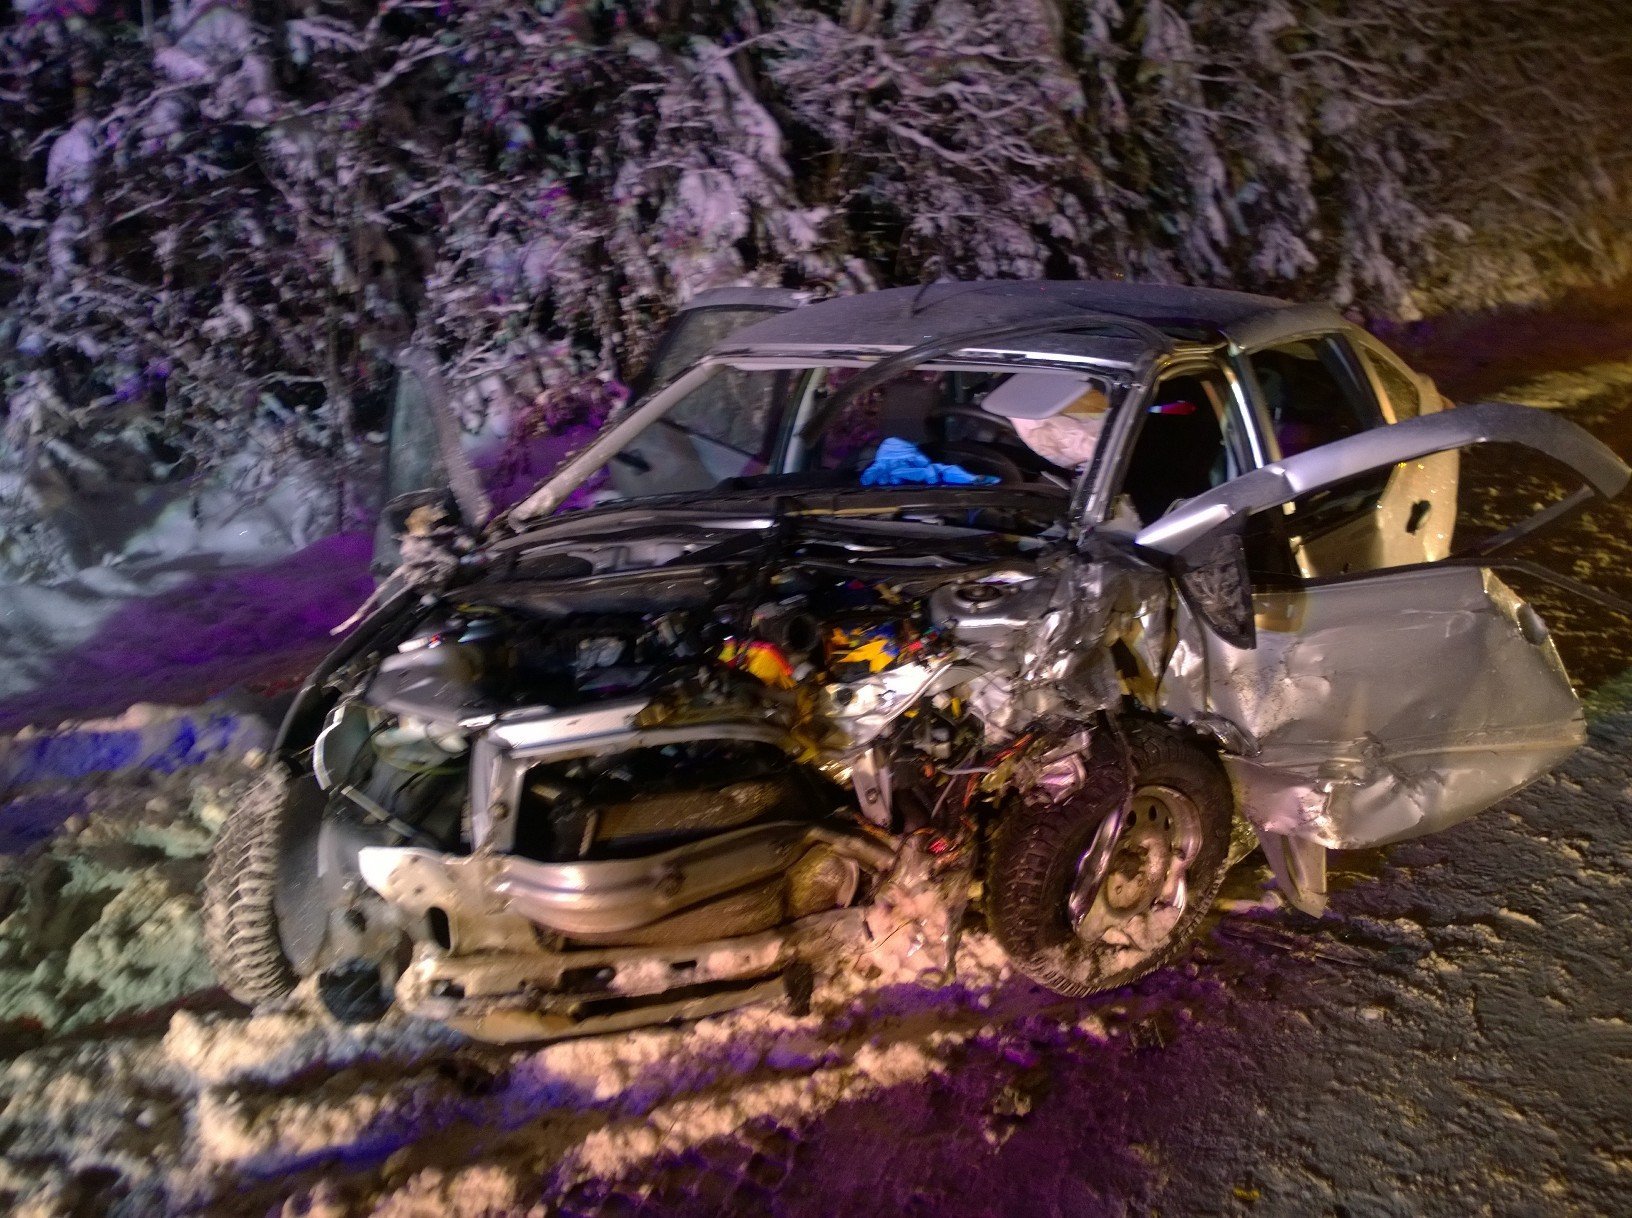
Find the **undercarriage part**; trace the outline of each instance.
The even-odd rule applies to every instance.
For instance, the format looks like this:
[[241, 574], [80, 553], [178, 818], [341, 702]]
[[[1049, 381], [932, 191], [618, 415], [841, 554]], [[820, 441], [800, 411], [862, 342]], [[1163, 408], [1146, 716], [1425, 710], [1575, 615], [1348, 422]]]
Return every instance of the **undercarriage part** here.
[[893, 820], [892, 777], [889, 761], [882, 748], [875, 746], [861, 752], [851, 766], [851, 780], [862, 815], [868, 822], [883, 828], [891, 827]]
[[1326, 867], [1327, 849], [1323, 844], [1306, 839], [1260, 831], [1258, 836], [1266, 858], [1281, 890], [1297, 910], [1318, 917], [1325, 912], [1327, 901]]
[[704, 739], [653, 749], [637, 749], [537, 766], [529, 772], [514, 831], [513, 853], [544, 862], [623, 856], [686, 843], [707, 833], [739, 828], [764, 819], [817, 821], [832, 814], [843, 802], [839, 789], [807, 768], [796, 765], [780, 748], [765, 743]]
[[572, 944], [643, 945], [690, 944], [715, 938], [752, 934], [797, 919], [848, 907], [856, 899], [861, 885], [861, 868], [854, 859], [843, 857], [825, 846], [817, 845], [805, 851], [792, 866], [757, 883], [669, 915], [643, 927], [611, 932], [573, 934]]
[[417, 1015], [441, 1021], [474, 1038], [497, 1043], [546, 1040], [608, 1032], [712, 1014], [746, 1004], [788, 997], [796, 1003], [810, 970], [803, 957], [831, 938], [859, 935], [860, 910], [841, 910], [796, 921], [765, 933], [665, 946], [490, 951], [459, 955], [423, 945], [396, 987], [397, 1006]]
[[367, 960], [349, 960], [321, 973], [317, 980], [317, 994], [325, 1009], [339, 1022], [349, 1024], [372, 1022], [382, 1017], [391, 1005], [392, 995], [383, 983], [379, 963]]
[[570, 942], [575, 945], [639, 946], [682, 945], [725, 936], [745, 935], [770, 930], [788, 917], [784, 878], [778, 874], [638, 927], [596, 932], [584, 931], [571, 934]]
[[1224, 879], [1234, 804], [1229, 783], [1215, 756], [1192, 740], [1155, 723], [1134, 722], [1126, 725], [1127, 759], [1123, 757], [1111, 730], [1095, 731], [1082, 764], [1082, 782], [1071, 791], [1054, 790], [1010, 809], [998, 826], [991, 867], [990, 915], [994, 933], [1019, 971], [1057, 992], [1077, 996], [1126, 984], [1172, 960], [1190, 939]]
[[741, 827], [770, 812], [789, 796], [788, 785], [767, 779], [729, 784], [717, 790], [701, 789], [646, 796], [595, 807], [594, 843], [605, 844]]
[[637, 1028], [700, 1019], [744, 1006], [773, 1001], [784, 996], [788, 987], [782, 974], [774, 973], [762, 978], [736, 983], [725, 983], [696, 992], [676, 994], [662, 999], [608, 1001], [593, 1005], [585, 999], [569, 1012], [545, 1011], [521, 1005], [487, 1004], [473, 1011], [451, 1009], [444, 1013], [425, 1013], [470, 1038], [498, 1044], [541, 1042], [619, 1032]]
[[471, 761], [471, 820], [473, 841], [478, 847], [503, 852], [515, 848], [518, 809], [530, 771], [542, 764], [576, 758], [614, 755], [731, 740], [783, 747], [789, 743], [786, 731], [775, 723], [712, 719], [647, 726], [654, 704], [648, 699], [635, 699], [564, 714], [535, 713], [504, 720], [475, 738]]

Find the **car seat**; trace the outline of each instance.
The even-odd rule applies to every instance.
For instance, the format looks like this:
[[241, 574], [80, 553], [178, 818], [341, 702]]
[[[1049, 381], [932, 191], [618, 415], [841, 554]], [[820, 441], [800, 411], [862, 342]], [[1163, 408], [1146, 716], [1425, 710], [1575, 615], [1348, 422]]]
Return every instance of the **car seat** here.
[[1175, 502], [1193, 497], [1211, 488], [1223, 446], [1222, 428], [1200, 387], [1174, 382], [1159, 391], [1165, 407], [1188, 406], [1188, 410], [1167, 409], [1146, 414], [1129, 463], [1124, 487], [1142, 521], [1149, 523], [1163, 515]]

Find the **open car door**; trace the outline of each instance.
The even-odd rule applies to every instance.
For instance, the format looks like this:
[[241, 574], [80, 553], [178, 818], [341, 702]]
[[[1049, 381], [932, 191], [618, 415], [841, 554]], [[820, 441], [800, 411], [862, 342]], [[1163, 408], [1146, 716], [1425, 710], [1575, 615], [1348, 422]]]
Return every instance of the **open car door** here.
[[[1323, 906], [1325, 848], [1369, 847], [1439, 830], [1487, 807], [1555, 766], [1584, 740], [1584, 715], [1540, 617], [1492, 572], [1500, 551], [1597, 496], [1613, 497], [1626, 487], [1630, 471], [1611, 451], [1574, 424], [1546, 412], [1502, 404], [1481, 404], [1413, 419], [1345, 438], [1257, 470], [1182, 504], [1139, 534], [1135, 543], [1171, 564], [1181, 594], [1175, 653], [1163, 682], [1164, 708], [1187, 721], [1215, 725], [1235, 745], [1224, 759], [1242, 806], [1293, 901], [1312, 911]], [[1252, 570], [1247, 557], [1262, 526], [1273, 527], [1284, 505], [1428, 455], [1492, 443], [1523, 446], [1578, 474], [1584, 486], [1513, 527], [1442, 561], [1313, 579], [1267, 579]]]

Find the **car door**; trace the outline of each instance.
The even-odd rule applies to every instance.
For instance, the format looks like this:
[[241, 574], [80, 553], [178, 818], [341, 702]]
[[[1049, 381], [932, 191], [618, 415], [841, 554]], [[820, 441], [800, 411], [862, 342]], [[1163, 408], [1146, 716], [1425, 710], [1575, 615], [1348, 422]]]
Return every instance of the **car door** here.
[[[1376, 511], [1376, 545], [1374, 566], [1392, 566], [1445, 558], [1454, 544], [1455, 514], [1460, 474], [1460, 452], [1452, 449], [1397, 466]], [[1412, 370], [1377, 339], [1352, 326], [1344, 336], [1367, 376], [1387, 424], [1435, 413], [1451, 406], [1428, 378]]]
[[[1298, 567], [1305, 576], [1316, 577], [1443, 558], [1451, 546], [1458, 467], [1458, 455], [1451, 451], [1356, 477], [1286, 508], [1288, 535]], [[1257, 338], [1250, 347], [1237, 347], [1232, 355], [1266, 432], [1265, 445], [1274, 459], [1290, 457], [1338, 439], [1397, 421], [1396, 407], [1354, 341], [1362, 332], [1346, 325]], [[1429, 402], [1418, 397], [1410, 414], [1431, 413], [1439, 408], [1437, 393]]]
[[[1325, 848], [1370, 847], [1442, 829], [1482, 809], [1556, 765], [1583, 740], [1583, 713], [1540, 617], [1494, 574], [1501, 550], [1593, 496], [1613, 496], [1625, 488], [1630, 471], [1614, 454], [1578, 427], [1549, 413], [1504, 404], [1483, 404], [1427, 415], [1353, 435], [1258, 469], [1187, 502], [1138, 534], [1134, 544], [1171, 565], [1180, 592], [1175, 651], [1163, 682], [1163, 709], [1236, 742], [1224, 759], [1247, 816], [1268, 848], [1323, 859]], [[1249, 551], [1276, 530], [1284, 505], [1435, 454], [1491, 443], [1522, 446], [1579, 475], [1583, 488], [1467, 553], [1436, 561], [1318, 578], [1265, 576], [1256, 572]]]

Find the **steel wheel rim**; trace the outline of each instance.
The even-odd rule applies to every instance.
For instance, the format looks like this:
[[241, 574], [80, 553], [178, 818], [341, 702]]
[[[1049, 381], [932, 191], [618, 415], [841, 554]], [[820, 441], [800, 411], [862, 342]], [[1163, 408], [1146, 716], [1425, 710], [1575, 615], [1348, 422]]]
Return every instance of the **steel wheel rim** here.
[[1074, 883], [1067, 901], [1067, 916], [1077, 936], [1086, 942], [1149, 951], [1167, 941], [1189, 904], [1187, 873], [1202, 849], [1202, 815], [1194, 801], [1178, 789], [1154, 783], [1136, 787], [1127, 806], [1104, 823], [1078, 861]]

